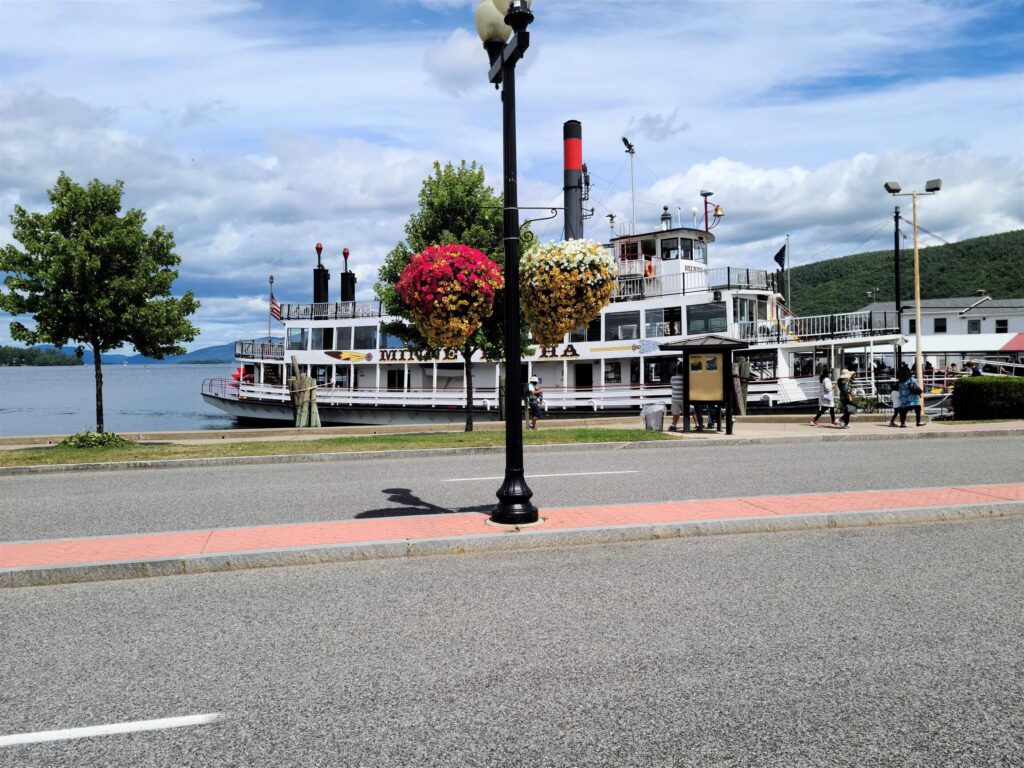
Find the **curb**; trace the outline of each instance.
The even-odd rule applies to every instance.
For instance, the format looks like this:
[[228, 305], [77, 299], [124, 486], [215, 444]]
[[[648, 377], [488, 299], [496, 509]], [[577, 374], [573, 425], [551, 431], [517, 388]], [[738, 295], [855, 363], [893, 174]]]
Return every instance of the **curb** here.
[[[9, 476], [72, 472], [238, 466], [247, 465], [305, 463], [502, 453], [505, 446], [479, 446], [481, 447], [309, 453], [255, 456], [156, 460], [0, 467], [0, 477]], [[1006, 428], [979, 431], [945, 432], [853, 433], [831, 434], [827, 432], [810, 435], [792, 435], [745, 437], [710, 437], [685, 441], [679, 440], [632, 442], [577, 443], [524, 446], [525, 453], [540, 453], [558, 451], [593, 450], [597, 448], [624, 449], [655, 447], [669, 449], [745, 445], [892, 440], [975, 438], [1024, 436], [1024, 428]]]
[[989, 504], [811, 514], [566, 529], [547, 531], [540, 529], [514, 530], [506, 534], [478, 535], [459, 537], [387, 541], [187, 556], [164, 559], [94, 563], [80, 565], [27, 567], [0, 571], [0, 589], [244, 570], [262, 568], [475, 553], [523, 551], [567, 546], [596, 545], [693, 537], [962, 521], [1024, 516], [1024, 501]]

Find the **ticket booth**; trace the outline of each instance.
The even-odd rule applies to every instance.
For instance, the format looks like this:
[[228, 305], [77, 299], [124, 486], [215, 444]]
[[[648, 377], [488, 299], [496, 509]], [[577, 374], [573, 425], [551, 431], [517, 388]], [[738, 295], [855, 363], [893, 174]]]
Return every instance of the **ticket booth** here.
[[[689, 414], [691, 405], [716, 405], [720, 408], [724, 404], [726, 416], [726, 434], [732, 435], [734, 406], [740, 396], [738, 389], [739, 380], [733, 377], [733, 356], [736, 350], [746, 349], [750, 346], [746, 342], [719, 334], [707, 334], [687, 338], [680, 341], [659, 345], [662, 351], [678, 353], [683, 366], [684, 385], [683, 420], [683, 432], [691, 432]], [[716, 419], [717, 429], [721, 430], [720, 419]]]

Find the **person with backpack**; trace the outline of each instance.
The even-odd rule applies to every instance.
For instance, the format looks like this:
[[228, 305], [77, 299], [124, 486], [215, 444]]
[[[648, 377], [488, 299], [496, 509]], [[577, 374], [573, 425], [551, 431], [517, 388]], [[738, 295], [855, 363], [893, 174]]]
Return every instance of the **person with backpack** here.
[[842, 413], [841, 419], [842, 423], [839, 428], [846, 429], [850, 428], [850, 418], [855, 409], [853, 393], [854, 379], [855, 374], [845, 368], [841, 370], [838, 383]]
[[832, 425], [836, 426], [837, 423], [835, 413], [834, 390], [833, 384], [827, 367], [822, 366], [819, 376], [819, 408], [817, 413], [811, 421], [811, 425], [817, 427], [820, 418], [827, 409], [830, 415]]
[[921, 417], [921, 407], [920, 396], [923, 390], [909, 367], [905, 366], [901, 369], [899, 391], [901, 407], [900, 414], [900, 427], [905, 429], [907, 413], [912, 409], [915, 413], [916, 426], [922, 426]]

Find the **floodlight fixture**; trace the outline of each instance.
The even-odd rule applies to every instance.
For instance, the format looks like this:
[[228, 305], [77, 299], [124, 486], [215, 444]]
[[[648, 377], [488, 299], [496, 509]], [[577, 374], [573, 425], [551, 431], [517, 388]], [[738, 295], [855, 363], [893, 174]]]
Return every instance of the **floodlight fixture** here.
[[940, 190], [942, 185], [942, 179], [933, 179], [926, 182], [925, 189], [927, 193], [932, 193], [936, 192]]
[[901, 192], [901, 186], [898, 182], [892, 181], [887, 181], [884, 185], [885, 190], [891, 194], [897, 194]]

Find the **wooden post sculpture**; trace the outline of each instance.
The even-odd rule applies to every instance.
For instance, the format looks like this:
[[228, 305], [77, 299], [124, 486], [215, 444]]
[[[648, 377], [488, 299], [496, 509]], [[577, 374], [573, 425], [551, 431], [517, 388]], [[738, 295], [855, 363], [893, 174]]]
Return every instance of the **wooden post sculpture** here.
[[298, 428], [311, 427], [320, 427], [321, 424], [316, 403], [316, 383], [311, 376], [301, 373], [296, 356], [292, 355], [291, 359], [292, 375], [287, 381], [290, 394], [294, 417], [294, 426]]

